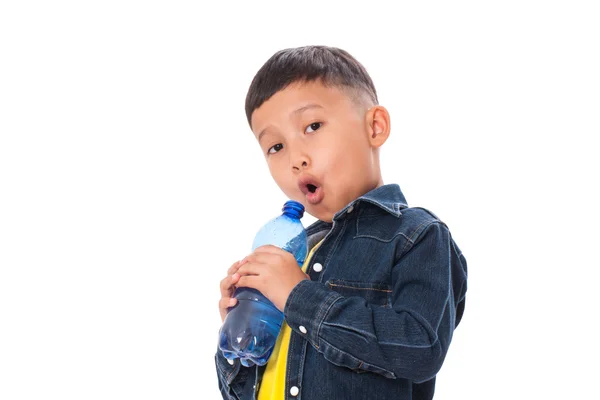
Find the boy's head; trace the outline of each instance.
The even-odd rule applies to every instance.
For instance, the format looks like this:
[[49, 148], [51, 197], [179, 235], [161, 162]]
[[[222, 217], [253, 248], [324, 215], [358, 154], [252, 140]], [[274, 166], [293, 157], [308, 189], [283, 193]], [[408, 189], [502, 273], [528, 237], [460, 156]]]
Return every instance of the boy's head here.
[[274, 54], [257, 73], [250, 86], [246, 99], [246, 112], [249, 124], [257, 139], [265, 157], [272, 177], [288, 198], [301, 202], [310, 214], [323, 221], [331, 221], [334, 214], [358, 197], [383, 184], [379, 164], [379, 148], [389, 136], [390, 122], [388, 111], [378, 104], [377, 95], [372, 81], [365, 69], [360, 63], [344, 50], [323, 46], [309, 46], [282, 50]]

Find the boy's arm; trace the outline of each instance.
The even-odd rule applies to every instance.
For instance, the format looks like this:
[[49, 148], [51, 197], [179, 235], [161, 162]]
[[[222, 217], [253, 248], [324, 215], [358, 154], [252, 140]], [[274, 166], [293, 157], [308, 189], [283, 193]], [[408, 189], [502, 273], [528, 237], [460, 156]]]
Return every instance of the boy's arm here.
[[251, 381], [250, 385], [253, 386], [253, 382], [256, 378], [256, 366], [248, 367], [242, 366], [239, 359], [234, 360], [232, 363], [223, 356], [220, 350], [217, 350], [215, 356], [215, 360], [219, 389], [224, 400], [239, 400], [243, 398], [247, 398], [247, 396], [243, 396], [244, 392], [248, 390], [247, 382]]
[[[253, 390], [254, 383], [256, 379], [256, 367], [243, 367], [239, 359], [231, 361], [225, 358], [218, 347], [215, 356], [215, 362], [219, 388], [224, 400], [236, 400], [250, 398], [245, 392], [248, 390]], [[224, 322], [229, 307], [234, 306], [237, 301], [233, 296], [235, 283], [238, 280], [232, 276], [232, 271], [242, 264], [238, 261], [233, 264], [229, 269], [225, 278], [221, 280], [220, 284], [221, 298], [219, 301], [219, 310], [222, 322]]]
[[332, 363], [359, 371], [364, 370], [378, 373], [389, 378], [405, 378], [419, 383], [430, 379], [437, 374], [445, 357], [454, 329], [462, 314], [466, 289], [466, 260], [456, 249], [446, 226], [439, 221], [434, 221], [422, 229], [412, 246], [403, 252], [393, 269], [393, 296], [391, 308], [368, 304], [362, 297], [345, 297], [317, 282], [305, 280], [296, 285], [287, 300], [284, 311], [286, 320], [292, 329], [307, 339], [311, 345]]

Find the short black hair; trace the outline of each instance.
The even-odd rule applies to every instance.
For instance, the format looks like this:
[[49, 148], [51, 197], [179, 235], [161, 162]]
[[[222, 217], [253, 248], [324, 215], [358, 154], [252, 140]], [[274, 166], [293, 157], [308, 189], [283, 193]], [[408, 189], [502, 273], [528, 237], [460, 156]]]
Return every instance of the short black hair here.
[[362, 64], [346, 51], [335, 47], [315, 45], [284, 49], [277, 52], [262, 66], [253, 79], [246, 96], [245, 109], [248, 122], [250, 125], [252, 113], [277, 92], [284, 89], [289, 85], [296, 82], [307, 82], [319, 80], [325, 85], [353, 89], [367, 95], [374, 104], [378, 104], [377, 93], [371, 78]]

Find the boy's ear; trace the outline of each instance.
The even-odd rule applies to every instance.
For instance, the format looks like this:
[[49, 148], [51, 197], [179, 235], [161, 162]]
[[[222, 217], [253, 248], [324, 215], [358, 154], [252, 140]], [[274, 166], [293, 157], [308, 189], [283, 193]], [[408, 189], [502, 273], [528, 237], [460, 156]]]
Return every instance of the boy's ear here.
[[365, 120], [369, 141], [374, 148], [377, 148], [384, 144], [390, 133], [390, 116], [386, 108], [379, 105], [375, 105], [366, 112]]

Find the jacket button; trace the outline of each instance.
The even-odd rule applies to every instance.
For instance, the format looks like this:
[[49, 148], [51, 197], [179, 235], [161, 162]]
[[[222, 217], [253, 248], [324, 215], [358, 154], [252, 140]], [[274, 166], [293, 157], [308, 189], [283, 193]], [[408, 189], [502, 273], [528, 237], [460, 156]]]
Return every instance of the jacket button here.
[[307, 332], [307, 329], [303, 326], [299, 326], [299, 330], [304, 334], [308, 333]]
[[299, 394], [299, 388], [295, 386], [292, 386], [290, 390], [290, 394], [295, 397], [296, 396]]
[[234, 360], [228, 359], [227, 358], [227, 362], [231, 365], [233, 366], [234, 364]]
[[351, 206], [349, 208], [348, 206], [347, 212], [348, 214], [352, 212], [354, 208], [355, 207]]
[[316, 272], [321, 272], [323, 268], [322, 264], [318, 263], [315, 263], [313, 266], [313, 270]]

